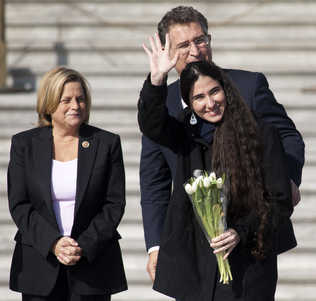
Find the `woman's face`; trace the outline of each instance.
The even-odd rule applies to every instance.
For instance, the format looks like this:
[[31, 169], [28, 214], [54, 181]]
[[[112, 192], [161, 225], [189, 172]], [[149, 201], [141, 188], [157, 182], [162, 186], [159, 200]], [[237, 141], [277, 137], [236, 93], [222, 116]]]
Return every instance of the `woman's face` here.
[[87, 117], [86, 102], [84, 92], [82, 88], [81, 83], [77, 82], [69, 82], [64, 85], [63, 92], [58, 106], [55, 112], [51, 115], [52, 119], [52, 126], [67, 129], [78, 129], [79, 127]]
[[212, 78], [208, 76], [200, 76], [193, 86], [190, 92], [190, 99], [191, 107], [196, 114], [201, 118], [209, 122], [215, 123], [220, 121], [222, 119], [226, 105], [226, 97], [223, 89], [220, 83]]

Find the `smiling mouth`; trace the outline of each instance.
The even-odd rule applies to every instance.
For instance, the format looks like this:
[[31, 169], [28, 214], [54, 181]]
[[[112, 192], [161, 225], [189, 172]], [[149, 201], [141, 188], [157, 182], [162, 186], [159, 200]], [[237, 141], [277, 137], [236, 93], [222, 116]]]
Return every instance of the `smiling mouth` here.
[[80, 117], [80, 116], [79, 112], [78, 114], [68, 114], [65, 116], [70, 117]]

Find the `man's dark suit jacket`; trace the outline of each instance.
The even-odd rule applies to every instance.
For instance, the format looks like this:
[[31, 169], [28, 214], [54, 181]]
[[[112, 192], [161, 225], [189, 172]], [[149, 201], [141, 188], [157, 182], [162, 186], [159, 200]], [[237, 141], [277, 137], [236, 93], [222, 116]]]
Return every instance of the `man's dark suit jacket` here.
[[[74, 221], [71, 235], [83, 250], [83, 256], [77, 264], [66, 268], [71, 290], [78, 294], [86, 295], [95, 294], [109, 294], [121, 291], [127, 288], [120, 247], [118, 243], [120, 236], [116, 229], [122, 217], [125, 206], [125, 178], [120, 139], [118, 135], [87, 125], [81, 125], [79, 138], [77, 184]], [[12, 261], [10, 279], [10, 289], [28, 294], [47, 296], [55, 285], [59, 270], [61, 265], [51, 251], [54, 242], [61, 237], [54, 213], [51, 192], [51, 176], [53, 140], [51, 127], [43, 127], [29, 130], [13, 136], [8, 171], [8, 189], [9, 207], [12, 217], [18, 228], [18, 232], [15, 237], [16, 243]], [[81, 146], [84, 141], [90, 142], [88, 147]]]
[[[164, 222], [171, 193], [172, 179], [175, 179], [176, 169], [176, 155], [168, 148], [159, 145], [143, 135], [142, 140], [142, 148], [140, 168], [141, 202], [146, 245], [147, 249], [160, 244], [160, 237]], [[302, 170], [304, 163], [304, 143], [300, 134], [296, 129], [294, 123], [287, 115], [283, 106], [276, 101], [273, 94], [269, 88], [268, 83], [264, 75], [260, 73], [229, 69], [225, 71], [235, 85], [239, 90], [243, 98], [255, 115], [264, 121], [272, 124], [278, 128], [286, 154], [289, 174], [290, 178], [298, 185], [300, 186]], [[167, 106], [170, 115], [177, 117], [179, 113], [183, 110], [180, 93], [179, 80], [168, 86]]]

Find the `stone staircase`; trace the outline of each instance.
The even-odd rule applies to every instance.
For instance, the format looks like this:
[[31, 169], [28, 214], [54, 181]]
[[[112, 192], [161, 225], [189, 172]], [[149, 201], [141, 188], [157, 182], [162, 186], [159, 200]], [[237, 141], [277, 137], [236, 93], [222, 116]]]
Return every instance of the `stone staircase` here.
[[19, 294], [8, 291], [8, 279], [15, 229], [8, 212], [6, 189], [6, 172], [11, 136], [15, 133], [36, 125], [35, 105], [36, 101], [35, 91], [40, 77], [48, 70], [59, 64], [65, 64], [82, 72], [88, 79], [92, 88], [93, 108], [91, 115], [91, 124], [116, 132], [121, 135], [126, 169], [127, 191], [127, 206], [125, 215], [119, 229], [123, 237], [121, 243], [129, 286], [129, 291], [112, 296], [114, 301], [128, 300], [133, 301], [162, 301], [171, 299], [153, 291], [145, 270], [147, 258], [143, 236], [140, 203], [138, 172], [140, 148], [140, 135], [136, 120], [136, 104], [140, 88], [148, 70], [147, 58], [140, 45], [156, 30], [156, 24], [167, 10], [179, 4], [193, 5], [208, 17], [213, 46], [214, 61], [223, 67], [237, 68], [264, 72], [267, 76], [272, 90], [279, 101], [285, 105], [288, 113], [302, 133], [306, 144], [306, 161], [301, 188], [302, 201], [295, 209], [293, 220], [299, 245], [296, 249], [279, 257], [279, 280], [277, 294], [277, 301], [307, 301], [316, 300], [316, 212], [314, 201], [316, 194], [316, 126], [315, 116], [316, 110], [316, 2], [307, 0], [267, 1], [236, 0], [212, 1], [171, 1], [139, 0], [112, 1], [108, 0], [9, 0], [6, 5], [6, 13], [8, 52], [7, 60], [9, 69], [8, 84], [29, 89], [28, 93], [0, 94], [0, 288], [0, 300], [7, 301], [20, 300]]

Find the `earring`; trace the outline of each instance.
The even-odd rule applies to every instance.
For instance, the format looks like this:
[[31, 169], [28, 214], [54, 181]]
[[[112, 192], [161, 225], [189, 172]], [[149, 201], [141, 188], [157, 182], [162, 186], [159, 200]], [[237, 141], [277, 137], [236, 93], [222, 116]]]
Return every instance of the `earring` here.
[[197, 120], [194, 113], [192, 111], [192, 114], [190, 120], [190, 124], [192, 125], [196, 125], [197, 124]]

